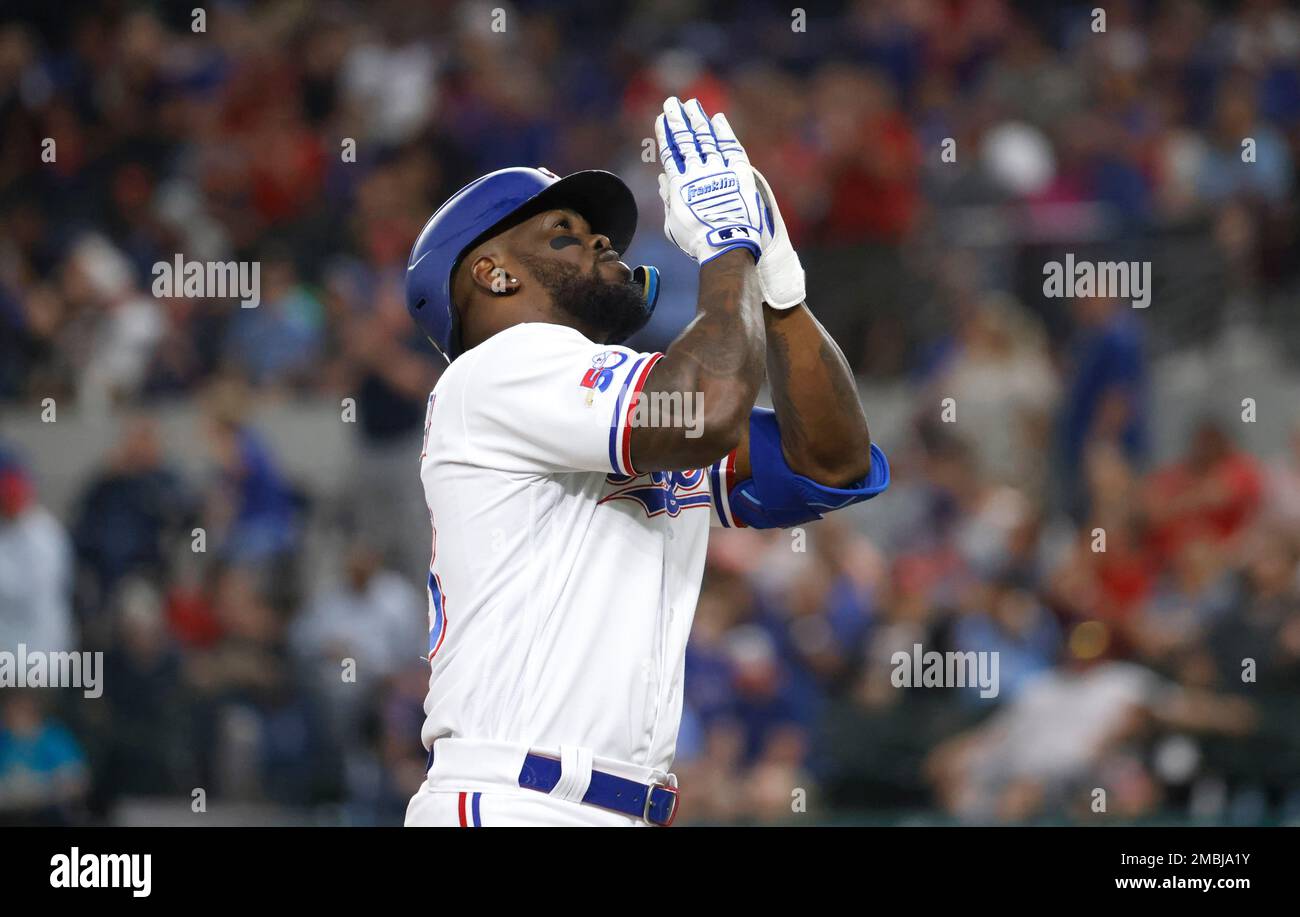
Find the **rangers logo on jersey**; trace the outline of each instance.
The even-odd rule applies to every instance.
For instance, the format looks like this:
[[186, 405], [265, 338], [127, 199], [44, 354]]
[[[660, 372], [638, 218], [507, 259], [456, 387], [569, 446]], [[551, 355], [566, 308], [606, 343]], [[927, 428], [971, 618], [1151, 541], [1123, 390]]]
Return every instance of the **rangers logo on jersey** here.
[[604, 504], [614, 500], [628, 500], [639, 504], [650, 519], [663, 514], [676, 518], [682, 510], [698, 506], [711, 507], [712, 496], [706, 484], [704, 470], [697, 469], [692, 471], [656, 471], [634, 477], [624, 475], [608, 474], [605, 481], [615, 488], [598, 502]]

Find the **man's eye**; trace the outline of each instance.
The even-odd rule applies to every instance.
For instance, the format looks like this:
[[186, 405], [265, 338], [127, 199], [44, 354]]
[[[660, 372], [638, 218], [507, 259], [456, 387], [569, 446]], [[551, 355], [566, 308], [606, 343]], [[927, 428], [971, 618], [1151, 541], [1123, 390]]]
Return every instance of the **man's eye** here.
[[554, 228], [571, 228], [568, 220], [563, 218], [557, 221]]

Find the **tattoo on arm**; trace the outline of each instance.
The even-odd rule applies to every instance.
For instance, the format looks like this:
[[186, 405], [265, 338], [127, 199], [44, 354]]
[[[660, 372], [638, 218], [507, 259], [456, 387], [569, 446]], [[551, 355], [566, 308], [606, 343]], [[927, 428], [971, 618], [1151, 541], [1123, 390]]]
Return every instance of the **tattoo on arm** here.
[[702, 403], [703, 415], [700, 434], [692, 439], [681, 426], [662, 424], [632, 430], [633, 463], [638, 470], [680, 470], [706, 466], [735, 447], [740, 425], [746, 423], [764, 373], [764, 332], [760, 298], [753, 259], [745, 252], [733, 252], [717, 257], [700, 271], [699, 313], [653, 368], [643, 391], [651, 395], [679, 393], [683, 398], [697, 398]]
[[851, 369], [839, 347], [804, 305], [786, 311], [765, 309], [768, 376], [785, 456], [794, 470], [830, 486], [842, 486], [865, 476], [870, 464], [870, 436]]
[[778, 384], [778, 380], [789, 380], [794, 373], [792, 364], [790, 343], [786, 335], [779, 331], [768, 334], [768, 349], [767, 354], [772, 397], [780, 428], [783, 447], [788, 454], [798, 454], [807, 448], [808, 432], [803, 419], [795, 404], [788, 385]]

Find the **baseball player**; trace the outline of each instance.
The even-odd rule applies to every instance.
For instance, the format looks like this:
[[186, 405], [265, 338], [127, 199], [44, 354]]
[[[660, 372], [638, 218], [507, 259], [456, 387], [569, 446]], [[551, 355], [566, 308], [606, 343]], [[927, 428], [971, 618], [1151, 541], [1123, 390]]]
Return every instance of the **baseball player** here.
[[[684, 655], [702, 577], [709, 527], [794, 527], [883, 492], [890, 477], [885, 455], [871, 442], [851, 372], [841, 352], [804, 305], [804, 274], [768, 184], [754, 169], [721, 112], [710, 120], [698, 102], [669, 98], [656, 122], [667, 237], [700, 265], [698, 315], [664, 353], [641, 353], [620, 344], [648, 320], [657, 295], [658, 271], [618, 260], [632, 239], [637, 217], [633, 194], [613, 173], [586, 170], [561, 178], [543, 169], [509, 168], [481, 177], [456, 193], [428, 221], [410, 253], [407, 308], [449, 364], [428, 400], [421, 473], [434, 534], [428, 586], [430, 679], [422, 737], [430, 756], [426, 780], [407, 806], [409, 826], [667, 825], [677, 813], [677, 784], [671, 767], [682, 712]], [[754, 408], [765, 372], [776, 411]]]

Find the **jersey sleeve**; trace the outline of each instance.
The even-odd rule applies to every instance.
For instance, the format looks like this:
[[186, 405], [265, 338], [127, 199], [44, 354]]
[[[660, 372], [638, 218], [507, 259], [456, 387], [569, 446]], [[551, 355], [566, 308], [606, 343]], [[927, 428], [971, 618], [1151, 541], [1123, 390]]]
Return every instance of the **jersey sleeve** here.
[[705, 476], [712, 499], [712, 514], [710, 522], [711, 527], [734, 528], [742, 528], [746, 525], [732, 514], [730, 494], [737, 482], [735, 471], [736, 453], [734, 449], [705, 469]]
[[532, 323], [508, 329], [466, 355], [472, 361], [462, 390], [465, 433], [476, 460], [488, 467], [524, 472], [597, 471], [636, 476], [632, 462], [630, 437], [635, 405], [652, 367], [663, 354], [643, 353], [625, 347], [593, 343], [573, 329], [558, 325]]

